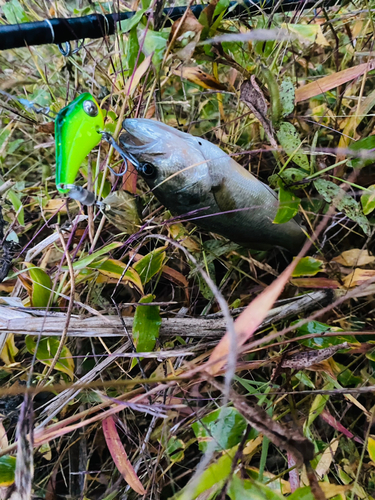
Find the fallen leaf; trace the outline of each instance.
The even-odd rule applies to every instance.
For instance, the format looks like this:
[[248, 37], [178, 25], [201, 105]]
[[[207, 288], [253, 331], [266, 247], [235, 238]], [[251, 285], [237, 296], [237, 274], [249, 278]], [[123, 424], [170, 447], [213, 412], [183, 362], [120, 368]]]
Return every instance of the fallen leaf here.
[[280, 26], [286, 29], [290, 32], [298, 36], [299, 40], [311, 43], [316, 43], [323, 46], [330, 46], [329, 42], [328, 42], [323, 33], [320, 25], [311, 23], [312, 24], [290, 24], [284, 23]]
[[240, 99], [246, 104], [262, 125], [267, 136], [273, 148], [278, 147], [275, 137], [275, 133], [272, 124], [267, 115], [268, 106], [263, 93], [256, 82], [254, 74], [250, 80], [245, 81], [241, 86], [240, 93]]
[[150, 54], [150, 55], [146, 57], [136, 70], [133, 76], [129, 78], [125, 86], [124, 91], [125, 95], [132, 95], [134, 91], [137, 87], [141, 79], [144, 75], [148, 69], [151, 63], [152, 57], [153, 54]]
[[117, 468], [125, 480], [134, 491], [141, 495], [145, 495], [146, 491], [140, 481], [133, 467], [128, 458], [127, 454], [118, 434], [114, 420], [112, 416], [110, 416], [103, 420], [102, 425], [104, 436], [109, 450]]
[[339, 350], [348, 348], [348, 343], [346, 342], [341, 344], [317, 350], [315, 349], [299, 352], [285, 358], [281, 361], [281, 368], [288, 368], [298, 370], [307, 369], [314, 365], [330, 358]]
[[335, 438], [332, 441], [323, 453], [315, 469], [315, 473], [320, 477], [318, 478], [323, 478], [328, 472], [333, 460], [339, 444], [339, 439]]
[[360, 249], [352, 249], [343, 252], [338, 256], [332, 259], [336, 262], [346, 267], [358, 267], [373, 263], [375, 262], [375, 257], [369, 254], [368, 250]]
[[189, 81], [204, 88], [209, 89], [220, 91], [224, 91], [228, 88], [211, 75], [205, 72], [198, 67], [179, 67], [181, 68], [171, 70], [173, 74]]
[[350, 485], [340, 485], [331, 483], [323, 482], [319, 482], [319, 484], [326, 498], [330, 498], [335, 497], [338, 495], [344, 494], [346, 491], [351, 490], [352, 486]]
[[56, 198], [57, 199], [52, 199], [47, 202], [45, 206], [44, 204], [43, 211], [46, 212], [55, 212], [59, 211], [61, 213], [67, 213], [67, 201], [66, 199]]
[[[295, 258], [291, 264], [287, 267], [279, 277], [249, 304], [236, 320], [234, 324], [234, 328], [235, 340], [237, 348], [245, 344], [251, 338], [258, 327], [265, 318], [268, 312], [284, 288], [295, 268], [299, 260]], [[220, 341], [213, 351], [207, 363], [207, 370], [210, 375], [216, 375], [226, 363], [228, 354], [231, 348], [231, 333], [227, 331], [225, 335]]]
[[176, 223], [168, 226], [168, 230], [171, 237], [177, 241], [191, 252], [200, 252], [200, 246], [198, 243], [193, 237], [189, 236], [188, 232], [184, 226], [180, 223]]
[[348, 430], [338, 421], [325, 409], [320, 415], [320, 417], [332, 427], [336, 430], [344, 435], [350, 439], [351, 439], [355, 436]]
[[56, 122], [52, 121], [50, 122], [39, 124], [36, 125], [36, 130], [39, 132], [43, 133], [47, 133], [54, 134], [55, 127], [55, 123]]
[[336, 280], [329, 278], [321, 277], [316, 278], [295, 278], [290, 281], [294, 286], [302, 288], [327, 289], [336, 289], [340, 287], [340, 283]]
[[201, 33], [203, 29], [203, 25], [198, 21], [190, 9], [188, 9], [186, 16], [181, 24], [181, 17], [175, 21], [172, 26], [169, 38], [169, 44], [173, 39], [175, 40], [173, 48], [177, 57], [183, 61], [186, 62], [192, 57], [197, 43], [199, 42]]
[[7, 433], [4, 427], [2, 422], [0, 420], [0, 450], [3, 449], [5, 449], [8, 445], [9, 444], [8, 441]]
[[163, 266], [162, 271], [162, 276], [178, 286], [182, 287], [185, 291], [186, 299], [187, 301], [189, 299], [189, 295], [188, 282], [186, 278], [183, 274], [176, 270], [167, 266]]
[[328, 91], [352, 80], [375, 68], [375, 62], [368, 62], [370, 63], [365, 63], [337, 72], [331, 74], [316, 81], [312, 82], [297, 89], [296, 92], [295, 102], [297, 103], [311, 98]]
[[345, 277], [344, 282], [344, 286], [347, 288], [352, 288], [360, 285], [371, 279], [374, 279], [375, 275], [375, 270], [360, 269], [358, 268]]

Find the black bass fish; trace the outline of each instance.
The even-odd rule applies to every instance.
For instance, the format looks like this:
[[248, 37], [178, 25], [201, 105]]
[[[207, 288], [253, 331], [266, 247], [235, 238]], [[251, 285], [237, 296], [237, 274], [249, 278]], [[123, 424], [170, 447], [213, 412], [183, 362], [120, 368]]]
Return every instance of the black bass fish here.
[[307, 236], [298, 216], [284, 224], [273, 224], [279, 204], [276, 194], [271, 188], [260, 181], [217, 146], [204, 139], [180, 131], [163, 123], [148, 119], [125, 119], [123, 123], [124, 132], [119, 139], [121, 147], [131, 160], [158, 200], [175, 215], [183, 215], [197, 210], [191, 221], [204, 229], [222, 235], [235, 242], [254, 249], [265, 249], [277, 246], [287, 249], [294, 253], [298, 252]]

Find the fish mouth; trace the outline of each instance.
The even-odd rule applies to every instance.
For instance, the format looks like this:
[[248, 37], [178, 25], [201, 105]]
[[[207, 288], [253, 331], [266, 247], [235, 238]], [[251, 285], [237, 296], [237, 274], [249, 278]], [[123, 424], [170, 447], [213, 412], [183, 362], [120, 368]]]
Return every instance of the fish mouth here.
[[157, 134], [158, 122], [151, 122], [151, 120], [146, 120], [152, 124], [146, 123], [141, 119], [134, 119], [128, 118], [123, 121], [123, 127], [124, 133], [122, 133], [120, 138], [122, 146], [131, 152], [136, 153], [146, 153], [156, 146], [160, 139], [158, 132]]

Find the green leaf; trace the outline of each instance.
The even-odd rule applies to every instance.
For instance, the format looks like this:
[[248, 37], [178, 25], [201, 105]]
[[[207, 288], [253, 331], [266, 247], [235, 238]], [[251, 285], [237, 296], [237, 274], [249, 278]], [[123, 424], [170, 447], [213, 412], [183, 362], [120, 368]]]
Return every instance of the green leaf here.
[[273, 223], [278, 224], [282, 224], [287, 222], [293, 218], [298, 212], [299, 205], [301, 200], [295, 195], [290, 191], [284, 188], [282, 182], [279, 182], [279, 191], [278, 195], [279, 199], [279, 207]]
[[292, 493], [288, 498], [288, 500], [315, 500], [315, 498], [311, 491], [311, 487], [309, 486], [305, 486], [299, 488]]
[[353, 386], [357, 386], [363, 382], [363, 378], [359, 376], [355, 376], [351, 370], [346, 366], [340, 364], [340, 363], [336, 362], [337, 367], [340, 368], [341, 372], [337, 375], [337, 379], [340, 384], [345, 387]]
[[285, 498], [282, 495], [268, 486], [256, 481], [246, 480], [241, 479], [236, 475], [234, 475], [231, 482], [228, 490], [228, 494], [231, 500], [281, 500]]
[[152, 251], [137, 262], [133, 266], [133, 268], [139, 275], [143, 284], [145, 284], [155, 275], [160, 272], [163, 266], [163, 263], [166, 257], [165, 246], [163, 246]]
[[196, 437], [198, 438], [199, 448], [202, 452], [206, 451], [210, 441], [215, 441], [215, 451], [220, 451], [232, 448], [240, 442], [247, 425], [243, 416], [234, 408], [229, 408], [225, 407], [214, 411], [207, 415], [199, 421], [195, 422], [192, 427]]
[[321, 260], [316, 259], [312, 257], [303, 257], [299, 261], [292, 274], [293, 277], [308, 276], [314, 276], [323, 270], [324, 264]]
[[371, 190], [371, 192], [365, 192], [361, 197], [361, 202], [363, 210], [364, 215], [367, 215], [371, 213], [375, 208], [375, 184], [370, 186], [367, 188]]
[[[159, 336], [159, 332], [161, 324], [160, 310], [159, 306], [144, 306], [138, 305], [135, 312], [133, 326], [133, 339], [136, 346], [136, 352], [149, 352], [153, 350], [155, 346], [156, 340]], [[149, 303], [154, 300], [154, 296], [150, 294], [141, 298], [139, 302], [142, 303]], [[132, 367], [135, 365], [136, 361], [134, 358], [132, 365]]]
[[315, 385], [314, 384], [311, 380], [309, 376], [304, 372], [302, 371], [300, 371], [296, 373], [295, 372], [294, 377], [298, 380], [303, 384], [310, 388], [315, 389]]
[[[138, 40], [140, 41], [144, 39], [142, 50], [146, 57], [152, 54], [152, 61], [154, 65], [157, 72], [160, 71], [161, 62], [162, 62], [165, 50], [166, 50], [167, 41], [169, 34], [164, 32], [156, 32], [152, 30], [148, 29], [138, 29]], [[145, 31], [146, 31], [146, 35], [144, 40]]]
[[367, 236], [370, 236], [371, 232], [369, 223], [362, 211], [359, 203], [342, 189], [332, 182], [324, 179], [318, 179], [314, 181], [314, 185], [320, 195], [323, 197], [326, 202], [331, 203], [340, 211], [344, 212], [347, 217], [359, 224], [359, 225]]
[[[320, 414], [324, 409], [330, 397], [330, 394], [320, 394], [315, 397], [311, 406], [309, 409], [309, 413], [308, 418], [305, 422], [303, 427], [304, 433], [307, 437], [310, 437], [306, 433], [314, 421]], [[332, 383], [328, 383], [323, 386], [323, 390], [331, 390], [335, 387]]]
[[173, 463], [179, 462], [184, 459], [184, 454], [185, 444], [182, 440], [177, 438], [173, 435], [168, 441], [166, 449], [166, 452]]
[[286, 153], [292, 160], [296, 164], [302, 168], [306, 173], [310, 173], [310, 165], [308, 160], [307, 155], [301, 152], [301, 141], [298, 133], [295, 127], [291, 123], [287, 122], [282, 122], [279, 130], [277, 133], [277, 137], [282, 147]]
[[15, 479], [16, 457], [9, 455], [5, 455], [0, 458], [0, 487], [7, 487], [13, 484]]
[[11, 0], [2, 4], [2, 9], [5, 16], [7, 20], [10, 24], [16, 24], [30, 21], [24, 10], [19, 0]]
[[[314, 334], [321, 335], [318, 337], [300, 340], [299, 343], [313, 349], [321, 349], [340, 344], [346, 341], [350, 343], [357, 343], [355, 336], [343, 337], [339, 333], [343, 331], [340, 327], [335, 327], [316, 321], [311, 321], [296, 329], [297, 335], [306, 336], [304, 335]], [[331, 337], [323, 337], [326, 332], [337, 332], [337, 336]], [[298, 320], [291, 323], [291, 327], [300, 321]]]
[[218, 16], [222, 13], [228, 8], [230, 4], [230, 0], [219, 0], [217, 4], [216, 5], [213, 16], [213, 20], [216, 16]]
[[[353, 142], [349, 145], [349, 149], [356, 152], [373, 150], [375, 147], [375, 135], [370, 135], [372, 136], [365, 137], [357, 141]], [[375, 158], [363, 158], [357, 157], [353, 158], [346, 163], [352, 168], [362, 168], [375, 162]]]
[[[0, 149], [11, 134], [11, 129], [9, 128], [3, 128], [0, 132]], [[3, 181], [0, 181], [2, 186], [3, 182]]]
[[132, 267], [128, 267], [127, 265], [120, 261], [112, 259], [106, 259], [106, 258], [100, 261], [94, 262], [86, 267], [89, 269], [96, 269], [102, 274], [110, 278], [119, 280], [122, 276], [123, 283], [133, 283], [143, 294], [143, 286], [142, 281], [138, 273]]
[[285, 77], [280, 86], [280, 97], [282, 109], [282, 116], [284, 117], [292, 113], [294, 109], [295, 93], [294, 86], [290, 77]]
[[6, 194], [7, 197], [10, 201], [15, 211], [17, 212], [19, 211], [17, 218], [18, 221], [21, 226], [25, 226], [24, 219], [24, 210], [21, 199], [20, 198], [15, 192], [12, 188]]
[[318, 24], [283, 24], [280, 26], [284, 27], [293, 34], [297, 35], [304, 40], [306, 40], [311, 43], [316, 43], [323, 46], [328, 46], [329, 44], [325, 38], [320, 25]]
[[120, 29], [123, 33], [128, 32], [138, 25], [142, 18], [142, 17], [146, 11], [146, 9], [142, 9], [138, 11], [133, 16], [120, 22]]
[[[122, 246], [122, 243], [118, 242], [114, 242], [108, 245], [107, 245], [101, 249], [87, 256], [88, 257], [81, 258], [77, 261], [73, 263], [73, 269], [76, 271], [81, 270], [87, 267], [97, 259], [102, 256], [108, 254], [113, 250]], [[66, 266], [61, 269], [65, 270], [69, 270]]]
[[188, 483], [176, 497], [176, 500], [193, 500], [203, 493], [212, 488], [213, 488], [212, 494], [213, 493], [220, 490], [231, 471], [232, 463], [236, 451], [236, 447], [229, 451], [206, 469], [201, 475], [197, 484], [192, 485]]
[[[60, 341], [58, 337], [42, 337], [39, 342], [36, 354], [36, 358], [45, 365], [50, 366], [58, 349]], [[55, 365], [55, 369], [68, 375], [72, 380], [74, 376], [74, 360], [68, 348], [64, 346], [61, 352], [59, 359]], [[30, 354], [34, 354], [37, 344], [38, 337], [30, 335], [27, 335], [25, 339], [26, 348]]]
[[367, 446], [367, 450], [371, 459], [371, 461], [375, 463], [375, 439], [371, 437], [368, 438]]
[[[302, 170], [297, 168], [291, 167], [292, 168], [287, 168], [279, 174], [274, 176], [278, 179], [281, 178], [284, 183], [289, 190], [300, 189], [308, 185], [309, 181], [302, 184], [300, 184], [306, 177], [306, 173]], [[294, 186], [292, 185], [298, 183], [298, 185]]]
[[36, 267], [29, 263], [25, 263], [26, 267], [28, 268], [28, 272], [32, 281], [32, 294], [30, 298], [33, 307], [40, 308], [46, 308], [49, 303], [52, 290], [52, 281], [50, 277], [43, 269]]
[[[126, 56], [127, 60], [128, 76], [134, 71], [139, 51], [139, 45], [137, 32], [137, 28], [135, 27], [130, 30], [128, 36]], [[139, 58], [138, 63], [139, 65], [143, 60], [145, 55], [141, 54]]]

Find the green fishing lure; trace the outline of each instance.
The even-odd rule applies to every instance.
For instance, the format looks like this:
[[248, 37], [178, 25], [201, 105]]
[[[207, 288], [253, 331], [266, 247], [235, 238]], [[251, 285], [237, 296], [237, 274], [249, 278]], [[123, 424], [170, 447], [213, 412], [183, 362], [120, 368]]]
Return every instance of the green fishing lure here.
[[104, 129], [104, 118], [103, 113], [96, 101], [90, 93], [84, 93], [78, 97], [59, 112], [56, 118], [55, 123], [56, 161], [56, 185], [59, 192], [68, 194], [71, 190], [80, 167], [84, 159], [101, 140]]

